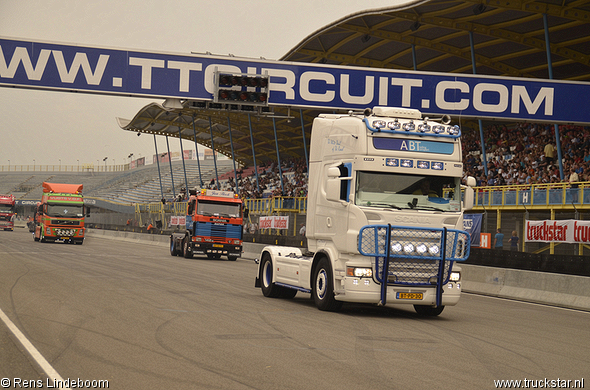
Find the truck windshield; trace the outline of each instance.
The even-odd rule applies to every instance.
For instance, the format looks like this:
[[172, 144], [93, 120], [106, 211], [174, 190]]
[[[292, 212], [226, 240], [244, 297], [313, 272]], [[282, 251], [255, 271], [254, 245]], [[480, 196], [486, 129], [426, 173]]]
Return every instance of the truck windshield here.
[[6, 213], [13, 212], [13, 206], [9, 204], [0, 204], [0, 212]]
[[236, 218], [240, 216], [240, 204], [236, 203], [215, 202], [211, 201], [203, 200], [199, 200], [197, 206], [197, 214], [208, 216], [220, 216], [227, 217]]
[[360, 206], [375, 207], [383, 207], [395, 209], [408, 209], [442, 211], [460, 211], [460, 177], [455, 177], [401, 174], [395, 173], [373, 172], [358, 171], [356, 178], [355, 204]]
[[47, 215], [51, 217], [68, 217], [70, 218], [83, 217], [83, 205], [70, 205], [60, 204], [58, 205], [47, 205]]

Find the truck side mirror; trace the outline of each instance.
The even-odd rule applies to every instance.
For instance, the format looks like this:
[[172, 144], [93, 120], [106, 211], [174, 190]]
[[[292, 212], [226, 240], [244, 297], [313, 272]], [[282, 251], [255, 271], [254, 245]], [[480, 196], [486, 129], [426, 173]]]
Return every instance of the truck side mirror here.
[[467, 211], [472, 209], [474, 204], [474, 191], [472, 187], [476, 185], [476, 181], [474, 177], [470, 176], [466, 179], [467, 185], [464, 189], [464, 193], [463, 206], [464, 211]]
[[196, 200], [195, 199], [191, 199], [188, 204], [188, 211], [187, 213], [188, 215], [192, 215], [194, 213], [196, 204]]
[[329, 177], [326, 184], [326, 196], [327, 200], [332, 201], [340, 201], [340, 180], [337, 178]]
[[330, 178], [336, 178], [340, 177], [340, 169], [337, 167], [329, 167], [328, 169], [327, 176]]

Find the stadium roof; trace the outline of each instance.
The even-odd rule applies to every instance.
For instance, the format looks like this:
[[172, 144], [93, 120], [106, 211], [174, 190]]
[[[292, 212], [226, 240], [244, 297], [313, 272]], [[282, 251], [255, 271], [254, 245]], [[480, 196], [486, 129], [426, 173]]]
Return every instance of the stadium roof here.
[[[456, 1], [433, 0], [412, 2], [402, 6], [363, 11], [343, 18], [309, 35], [280, 59], [286, 61], [436, 72], [473, 74], [471, 47], [473, 41], [476, 74], [484, 75], [546, 79], [550, 78], [545, 33], [546, 22], [550, 43], [552, 78], [557, 80], [590, 81], [590, 1], [554, 0], [528, 1], [524, 0]], [[277, 160], [275, 136], [276, 131], [281, 159], [304, 157], [303, 125], [308, 143], [313, 119], [322, 110], [292, 109], [285, 107], [272, 107], [274, 115], [258, 116], [236, 112], [202, 109], [190, 101], [182, 101], [176, 109], [153, 103], [141, 109], [131, 121], [119, 119], [119, 125], [126, 130], [179, 137], [179, 126], [182, 139], [194, 140], [195, 132], [197, 142], [227, 155], [232, 156], [231, 143], [236, 160], [246, 165], [252, 165], [252, 144], [255, 145], [256, 162]]]

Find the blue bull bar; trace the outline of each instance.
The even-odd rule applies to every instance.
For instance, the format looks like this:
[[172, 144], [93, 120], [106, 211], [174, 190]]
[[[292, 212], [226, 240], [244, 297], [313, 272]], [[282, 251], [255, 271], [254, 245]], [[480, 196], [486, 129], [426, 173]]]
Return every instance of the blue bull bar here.
[[374, 257], [373, 267], [376, 279], [381, 285], [381, 305], [386, 305], [387, 291], [387, 285], [428, 286], [436, 286], [436, 305], [441, 306], [443, 287], [449, 280], [454, 261], [464, 261], [469, 257], [470, 247], [470, 236], [468, 232], [453, 229], [441, 228], [430, 228], [406, 227], [387, 225], [369, 225], [361, 228], [359, 235], [358, 250], [362, 255]]

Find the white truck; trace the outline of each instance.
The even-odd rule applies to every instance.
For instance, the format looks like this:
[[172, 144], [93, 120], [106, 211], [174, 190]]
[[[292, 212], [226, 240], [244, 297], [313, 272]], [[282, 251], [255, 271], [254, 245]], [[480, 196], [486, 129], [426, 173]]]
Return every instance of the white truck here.
[[312, 126], [308, 186], [308, 202], [306, 232], [308, 247], [307, 252], [295, 247], [267, 246], [261, 252], [255, 286], [267, 297], [293, 298], [298, 291], [310, 293], [319, 310], [339, 310], [343, 302], [386, 304], [412, 304], [418, 314], [438, 316], [446, 306], [458, 304], [461, 292], [461, 271], [455, 262], [467, 260], [470, 248], [470, 235], [463, 230], [463, 212], [472, 208], [475, 178], [468, 177], [466, 185], [461, 185], [463, 170], [459, 125], [451, 126], [448, 115], [435, 121], [422, 117], [421, 112], [413, 109], [377, 107], [358, 113], [318, 115]]

